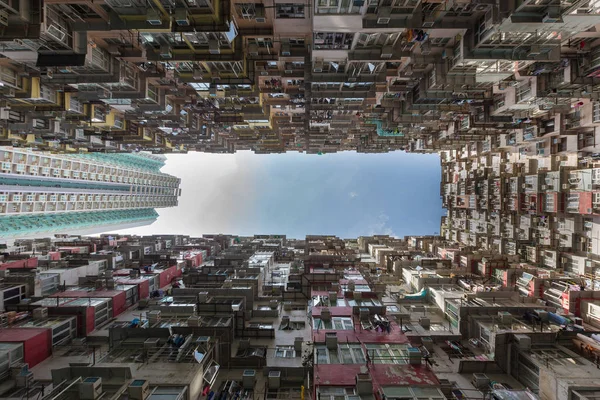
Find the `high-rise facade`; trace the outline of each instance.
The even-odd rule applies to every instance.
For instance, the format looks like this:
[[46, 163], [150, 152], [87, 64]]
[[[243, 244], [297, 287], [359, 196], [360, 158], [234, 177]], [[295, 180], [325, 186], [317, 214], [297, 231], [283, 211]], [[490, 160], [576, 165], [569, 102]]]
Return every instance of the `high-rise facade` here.
[[[158, 153], [196, 151], [226, 153], [247, 149], [262, 153], [292, 151], [316, 153], [351, 149], [363, 152], [382, 152], [394, 150], [434, 151], [472, 141], [497, 138], [516, 124], [521, 128], [539, 124], [542, 119], [571, 113], [570, 105], [582, 101], [598, 107], [596, 83], [600, 46], [595, 28], [599, 13], [598, 3], [581, 1], [503, 2], [391, 0], [381, 1], [239, 1], [207, 0], [179, 3], [157, 0], [149, 8], [146, 2], [106, 0], [101, 6], [86, 0], [85, 6], [61, 0], [52, 1], [26, 0], [2, 9], [6, 24], [0, 27], [2, 118], [1, 144], [70, 152], [145, 149]], [[578, 127], [569, 123], [568, 132], [557, 128], [559, 134], [575, 133]]]
[[98, 232], [108, 229], [115, 229], [143, 225], [153, 222], [157, 216], [155, 208], [176, 206], [180, 191], [178, 178], [159, 172], [164, 163], [165, 156], [141, 153], [107, 154], [100, 153], [78, 154], [57, 154], [5, 147], [0, 149], [0, 234], [4, 237], [19, 236], [68, 231]]

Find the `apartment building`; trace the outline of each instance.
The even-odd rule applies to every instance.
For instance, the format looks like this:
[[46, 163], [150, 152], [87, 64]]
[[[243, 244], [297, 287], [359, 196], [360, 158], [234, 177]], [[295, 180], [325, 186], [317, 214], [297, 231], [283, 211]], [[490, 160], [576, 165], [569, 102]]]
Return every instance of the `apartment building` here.
[[[156, 153], [197, 151], [221, 153], [250, 150], [260, 153], [295, 151], [322, 153], [349, 150], [364, 152], [410, 151], [429, 152], [475, 143], [493, 149], [523, 140], [530, 142], [529, 154], [548, 153], [567, 146], [594, 152], [596, 144], [582, 124], [596, 124], [599, 105], [595, 79], [600, 48], [596, 28], [599, 10], [595, 1], [556, 1], [486, 4], [468, 1], [422, 1], [416, 0], [287, 2], [271, 0], [253, 2], [205, 0], [184, 3], [124, 1], [107, 1], [102, 4], [28, 0], [2, 6], [3, 22], [1, 28], [2, 144], [65, 152], [149, 150]], [[536, 140], [553, 120], [555, 141], [545, 147]], [[506, 130], [517, 130], [500, 144], [498, 136]], [[583, 135], [575, 144], [574, 133]]]
[[[177, 235], [139, 237], [106, 235], [99, 237], [68, 236], [52, 239], [19, 241], [4, 254], [0, 266], [5, 311], [1, 315], [0, 350], [4, 360], [1, 393], [7, 399], [37, 396], [44, 399], [98, 398], [102, 397], [148, 399], [242, 398], [301, 399], [320, 397], [430, 399], [480, 398], [509, 399], [592, 399], [598, 390], [599, 315], [600, 287], [591, 281], [577, 280], [568, 272], [558, 271], [546, 275], [514, 256], [470, 248], [437, 236], [395, 238], [381, 236], [341, 239], [334, 236], [310, 236], [302, 241], [269, 234], [246, 237], [231, 235], [207, 235], [201, 238]], [[380, 243], [405, 247], [403, 258], [394, 262], [402, 281], [379, 269], [377, 261], [366, 252]], [[63, 276], [78, 277], [38, 295], [9, 296], [56, 270], [59, 262]], [[102, 257], [104, 269], [86, 272], [83, 264]], [[124, 260], [107, 269], [106, 254], [122, 255]], [[263, 249], [277, 240], [281, 252], [269, 253]], [[328, 258], [314, 258], [317, 245]], [[359, 262], [348, 264], [350, 248]], [[276, 277], [279, 290], [274, 292], [270, 277]], [[202, 254], [202, 260], [184, 257], [192, 253]], [[46, 254], [32, 253], [37, 244]], [[202, 248], [214, 249], [209, 257]], [[566, 295], [569, 304], [560, 301]]]
[[22, 237], [64, 230], [92, 233], [107, 230], [144, 225], [153, 222], [157, 216], [155, 208], [176, 206], [180, 194], [179, 179], [159, 171], [164, 164], [165, 156], [142, 153], [122, 154], [89, 153], [85, 154], [59, 154], [7, 147], [0, 149], [0, 217], [0, 231], [4, 238], [17, 236]]

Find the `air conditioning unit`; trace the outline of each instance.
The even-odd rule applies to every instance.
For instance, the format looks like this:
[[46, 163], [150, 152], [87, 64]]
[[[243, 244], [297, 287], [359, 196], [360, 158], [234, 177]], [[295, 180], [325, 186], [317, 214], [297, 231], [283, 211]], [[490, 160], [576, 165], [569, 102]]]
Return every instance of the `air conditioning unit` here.
[[338, 343], [337, 333], [335, 332], [327, 332], [325, 336], [326, 347], [329, 349], [337, 349]]
[[548, 187], [547, 185], [541, 185], [541, 190], [545, 191], [549, 188]]
[[498, 314], [499, 321], [504, 324], [508, 323], [510, 322], [512, 318], [512, 314], [510, 312], [504, 311], [499, 311]]
[[203, 347], [201, 348], [203, 349], [207, 349], [209, 348], [210, 340], [210, 336], [199, 336], [196, 340], [196, 344]]
[[149, 338], [145, 340], [143, 344], [143, 347], [147, 349], [155, 349], [159, 348], [160, 344], [160, 339], [158, 338]]
[[266, 23], [265, 10], [264, 5], [262, 4], [256, 4], [255, 7], [255, 22], [260, 23]]
[[107, 47], [107, 52], [112, 55], [116, 56], [120, 55], [119, 47], [116, 45], [111, 45]]
[[161, 17], [159, 13], [155, 10], [151, 8], [147, 11], [146, 19], [147, 21], [150, 25], [161, 25], [162, 23]]
[[478, 390], [485, 389], [489, 386], [490, 382], [490, 379], [485, 374], [481, 373], [474, 373], [473, 376], [471, 383], [472, 381], [473, 387], [474, 385]]
[[102, 379], [99, 377], [88, 377], [79, 383], [79, 398], [83, 400], [94, 400], [99, 398], [102, 393]]
[[175, 12], [175, 16], [174, 16], [176, 24], [180, 26], [188, 26], [190, 25], [187, 13], [187, 9], [183, 8], [176, 8]]
[[149, 386], [149, 382], [147, 380], [137, 379], [132, 381], [128, 387], [128, 395], [130, 399], [135, 400], [145, 400], [149, 396], [151, 391]]
[[254, 44], [250, 44], [248, 47], [248, 54], [251, 56], [258, 56], [259, 54], [259, 50], [258, 45]]
[[281, 56], [291, 56], [290, 45], [288, 44], [282, 44], [281, 49]]
[[560, 8], [555, 9], [557, 10], [551, 10], [546, 14], [542, 20], [543, 23], [560, 23], [564, 22], [560, 14]]
[[274, 370], [270, 370], [268, 374], [268, 385], [269, 389], [276, 389], [280, 388], [281, 382], [281, 371]]
[[33, 318], [36, 319], [43, 319], [48, 317], [48, 308], [46, 307], [41, 307], [33, 310]]
[[210, 40], [209, 43], [209, 53], [212, 54], [220, 54], [220, 48], [218, 40]]
[[323, 62], [319, 61], [317, 62], [315, 62], [313, 72], [318, 73], [322, 73], [323, 71]]
[[293, 72], [293, 70], [285, 70], [285, 74], [292, 74]]
[[[422, 24], [422, 27], [425, 28], [431, 28], [435, 25], [435, 21], [429, 21], [425, 20]], [[427, 20], [427, 17], [426, 18]]]
[[569, 189], [569, 185], [567, 184], [562, 184], [561, 186], [563, 190], [567, 190]]
[[360, 307], [359, 310], [359, 317], [361, 321], [364, 321], [369, 320], [370, 316], [370, 311], [368, 307]]
[[331, 313], [329, 308], [327, 307], [323, 307], [321, 310], [321, 312], [320, 316], [322, 320], [327, 321], [331, 320]]
[[0, 10], [0, 24], [5, 25], [3, 26], [8, 26], [8, 20], [9, 16], [8, 11], [4, 10]]
[[518, 334], [513, 336], [517, 345], [520, 350], [530, 350], [531, 348], [531, 340], [530, 336], [521, 334]]
[[393, 52], [393, 47], [391, 46], [384, 46], [382, 49], [381, 54], [381, 58], [385, 59], [389, 59], [392, 58]]
[[243, 371], [242, 380], [242, 385], [244, 389], [253, 389], [256, 382], [256, 370], [252, 370], [248, 369], [250, 370], [245, 370]]
[[541, 54], [541, 47], [538, 45], [532, 45], [530, 49], [529, 54], [531, 56], [537, 56]]
[[169, 45], [161, 45], [160, 50], [160, 56], [163, 58], [168, 59], [172, 58], [172, 56], [171, 49]]
[[389, 24], [389, 23], [391, 19], [391, 7], [380, 7], [377, 14], [377, 24]]

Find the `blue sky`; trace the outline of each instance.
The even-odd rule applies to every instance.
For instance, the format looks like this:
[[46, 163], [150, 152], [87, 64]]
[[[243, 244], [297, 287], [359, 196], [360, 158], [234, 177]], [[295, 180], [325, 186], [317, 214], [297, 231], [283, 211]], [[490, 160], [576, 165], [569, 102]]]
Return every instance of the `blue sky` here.
[[285, 234], [289, 237], [302, 238], [307, 234], [331, 234], [347, 238], [363, 235], [386, 234], [401, 236], [412, 234], [432, 234], [439, 231], [440, 217], [443, 213], [439, 192], [440, 172], [439, 157], [435, 155], [410, 154], [399, 152], [380, 154], [360, 154], [352, 152], [318, 155], [297, 153], [258, 155], [248, 152], [239, 152], [232, 155], [198, 153], [168, 155], [166, 164], [162, 171], [180, 177], [182, 192], [178, 207], [158, 210], [160, 216], [154, 224], [120, 232], [142, 234], [177, 233], [192, 235], [207, 233], [228, 233], [246, 235], [265, 233]]

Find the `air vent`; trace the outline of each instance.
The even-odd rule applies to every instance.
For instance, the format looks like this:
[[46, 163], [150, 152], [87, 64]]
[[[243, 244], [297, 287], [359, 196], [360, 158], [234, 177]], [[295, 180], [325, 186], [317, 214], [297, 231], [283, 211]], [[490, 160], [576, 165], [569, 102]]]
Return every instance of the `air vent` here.
[[248, 47], [248, 54], [251, 56], [258, 56], [259, 54], [259, 49], [257, 45], [255, 44], [249, 44]]
[[392, 58], [393, 52], [393, 47], [391, 46], [384, 46], [382, 49], [381, 54], [381, 58], [385, 59], [389, 59]]
[[171, 49], [169, 45], [161, 45], [160, 50], [160, 56], [163, 58], [168, 59], [172, 58], [172, 56]]
[[219, 42], [216, 40], [210, 40], [209, 43], [209, 53], [212, 54], [220, 54], [220, 49]]
[[389, 7], [380, 7], [377, 14], [377, 24], [389, 24], [391, 20], [391, 8]]
[[175, 10], [175, 21], [177, 25], [182, 26], [188, 26], [190, 25], [187, 13], [187, 10], [184, 8], [179, 8]]
[[162, 21], [159, 13], [155, 10], [151, 8], [147, 12], [146, 18], [147, 22], [151, 25], [161, 25]]
[[255, 22], [260, 23], [266, 23], [265, 10], [264, 5], [262, 4], [256, 4], [255, 7]]

